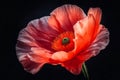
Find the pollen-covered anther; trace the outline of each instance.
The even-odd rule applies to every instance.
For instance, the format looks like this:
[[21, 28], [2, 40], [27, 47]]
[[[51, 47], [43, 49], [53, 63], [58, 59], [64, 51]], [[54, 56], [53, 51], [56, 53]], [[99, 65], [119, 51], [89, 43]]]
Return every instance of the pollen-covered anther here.
[[57, 51], [69, 51], [73, 49], [74, 48], [74, 44], [73, 39], [74, 39], [74, 35], [72, 31], [68, 31], [66, 32], [65, 32], [61, 34], [53, 40], [52, 44], [52, 48]]

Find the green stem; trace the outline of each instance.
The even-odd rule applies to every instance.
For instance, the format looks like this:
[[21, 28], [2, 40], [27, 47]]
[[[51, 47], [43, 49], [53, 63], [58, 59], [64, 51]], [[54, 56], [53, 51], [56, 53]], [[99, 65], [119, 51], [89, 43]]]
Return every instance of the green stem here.
[[83, 62], [82, 69], [83, 74], [87, 80], [89, 80], [89, 77], [86, 65], [85, 66], [85, 62], [84, 64]]

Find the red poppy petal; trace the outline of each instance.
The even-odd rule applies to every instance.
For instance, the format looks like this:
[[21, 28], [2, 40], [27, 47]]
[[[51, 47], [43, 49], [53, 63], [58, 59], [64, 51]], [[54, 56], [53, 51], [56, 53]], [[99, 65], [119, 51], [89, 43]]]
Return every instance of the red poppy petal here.
[[54, 15], [51, 15], [48, 20], [48, 22], [51, 27], [52, 28], [60, 33], [64, 32], [64, 30], [62, 29], [60, 24]]
[[51, 50], [51, 43], [53, 40], [58, 34], [58, 33], [49, 26], [47, 22], [48, 17], [42, 17], [44, 18], [37, 19], [30, 22], [25, 29], [25, 31], [20, 33], [22, 34], [19, 36], [22, 36], [29, 37], [25, 35], [25, 33], [29, 35], [33, 38], [34, 38], [34, 42], [35, 42], [40, 46], [45, 48]]
[[89, 49], [87, 49], [83, 52], [79, 54], [78, 58], [81, 60], [87, 61], [85, 60], [87, 60], [93, 56], [96, 56], [99, 52], [100, 54], [101, 49], [102, 50], [108, 45], [109, 41], [109, 33], [107, 29], [102, 25], [98, 26], [100, 27], [100, 31], [97, 36], [95, 40], [93, 42], [88, 48]]
[[[39, 70], [43, 64], [48, 62], [48, 58], [50, 58], [50, 55], [53, 53], [51, 47], [51, 42], [52, 38], [56, 37], [57, 33], [53, 33], [56, 32], [50, 27], [49, 26], [46, 21], [47, 21], [47, 17], [43, 17], [43, 18], [31, 21], [27, 26], [27, 27], [20, 31], [18, 38], [18, 41], [16, 45], [16, 53], [18, 57], [19, 61], [26, 64], [26, 62], [29, 62], [28, 65], [30, 64], [30, 65], [34, 63], [35, 65], [37, 64], [37, 66], [36, 65], [34, 68], [34, 65], [32, 68], [29, 66], [24, 68], [27, 70], [30, 68], [31, 68], [30, 71], [32, 73], [38, 72], [37, 71], [39, 67]], [[37, 69], [36, 71], [33, 71], [35, 68], [36, 70], [36, 66], [38, 68]], [[27, 57], [25, 60], [23, 56], [27, 56]], [[47, 56], [44, 56], [45, 55]]]
[[27, 55], [23, 57], [22, 58], [21, 60], [20, 58], [20, 62], [26, 71], [31, 73], [34, 74], [38, 72], [40, 68], [45, 64], [43, 63], [39, 64], [41, 63], [35, 63], [35, 62], [30, 60]]
[[85, 50], [91, 43], [93, 41], [91, 41], [93, 37], [91, 36], [93, 35], [95, 30], [94, 29], [95, 25], [95, 21], [93, 16], [92, 15], [88, 15], [88, 17], [84, 18], [84, 19], [79, 21], [74, 25], [75, 39], [74, 38], [75, 45], [75, 49], [74, 49], [76, 54], [80, 53], [80, 52]]
[[57, 32], [50, 27], [47, 23], [47, 21], [48, 17], [42, 17], [44, 18], [37, 19], [30, 22], [27, 26], [27, 27], [20, 31], [19, 35], [18, 40], [28, 45], [35, 46], [39, 46], [45, 48], [49, 50], [52, 50], [51, 45], [51, 43], [53, 40], [58, 34]]
[[35, 46], [35, 48], [33, 47], [29, 50], [24, 51], [24, 49], [17, 47], [16, 46], [17, 55], [19, 60], [22, 64], [25, 70], [33, 74], [37, 73], [45, 63], [48, 63], [51, 56], [50, 51], [40, 48], [36, 48]]
[[34, 53], [31, 53], [28, 55], [31, 60], [38, 63], [45, 63], [49, 62], [49, 60], [52, 54], [50, 54], [51, 52], [43, 48], [39, 48], [34, 47], [30, 49], [32, 50], [31, 51]]
[[65, 67], [65, 68], [73, 74], [77, 75], [80, 74], [82, 67], [83, 61], [81, 61], [77, 58], [75, 58], [69, 61], [67, 61], [61, 64], [61, 66]]
[[62, 6], [57, 8], [51, 13], [51, 17], [49, 18], [48, 23], [52, 26], [53, 26], [54, 29], [58, 29], [58, 31], [61, 30], [61, 29], [67, 31], [65, 30], [69, 31], [67, 30], [73, 30], [73, 26], [78, 20], [82, 19], [86, 16], [82, 9], [78, 7], [75, 5], [64, 5]]
[[88, 15], [93, 15], [95, 19], [97, 25], [99, 25], [99, 24], [101, 20], [102, 12], [100, 8], [90, 8], [88, 12]]
[[[95, 19], [96, 25], [94, 28], [97, 28], [99, 26], [101, 19], [102, 14], [102, 10], [99, 8], [90, 8], [88, 12], [88, 15], [93, 15], [94, 19]], [[95, 30], [93, 37], [93, 41], [96, 36], [96, 33], [99, 32], [99, 31], [95, 29]]]
[[[57, 51], [59, 52], [54, 52], [56, 53], [52, 54], [51, 59], [59, 62], [63, 62], [67, 60], [69, 60], [73, 57], [72, 55], [71, 57], [72, 53], [68, 53], [64, 51]], [[70, 55], [70, 54], [71, 54], [71, 55]]]

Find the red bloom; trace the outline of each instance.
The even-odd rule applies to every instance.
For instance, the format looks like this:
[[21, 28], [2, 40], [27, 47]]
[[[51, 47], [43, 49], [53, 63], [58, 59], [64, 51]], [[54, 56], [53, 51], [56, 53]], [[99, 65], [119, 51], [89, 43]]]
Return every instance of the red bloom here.
[[16, 46], [16, 50], [19, 61], [21, 62], [25, 70], [33, 74], [39, 71], [44, 64], [48, 63], [54, 65], [60, 64], [60, 65], [64, 67], [69, 71], [74, 74], [79, 74], [81, 70], [82, 66], [82, 65], [84, 62], [92, 57], [97, 55], [100, 51], [106, 47], [109, 42], [109, 33], [107, 29], [101, 24], [100, 25], [101, 17], [102, 13], [100, 8], [90, 8], [87, 15], [83, 12], [83, 10], [75, 5], [64, 5], [62, 6], [57, 8], [49, 15], [51, 16], [46, 16], [39, 19], [34, 20], [30, 22], [27, 26], [27, 27], [20, 31], [17, 44]]

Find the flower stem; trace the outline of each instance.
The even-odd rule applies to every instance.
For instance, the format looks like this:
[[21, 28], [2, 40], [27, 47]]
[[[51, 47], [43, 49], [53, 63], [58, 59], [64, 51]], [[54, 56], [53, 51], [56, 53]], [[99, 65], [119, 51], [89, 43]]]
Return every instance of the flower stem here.
[[83, 62], [82, 69], [83, 74], [87, 80], [89, 80], [89, 77], [86, 65], [85, 66], [85, 62], [84, 64]]

